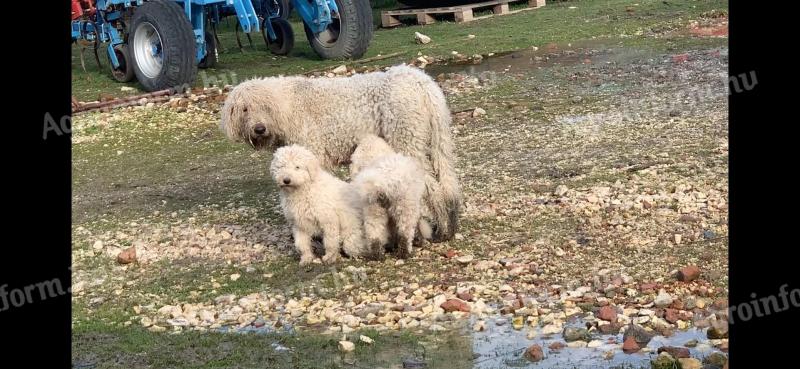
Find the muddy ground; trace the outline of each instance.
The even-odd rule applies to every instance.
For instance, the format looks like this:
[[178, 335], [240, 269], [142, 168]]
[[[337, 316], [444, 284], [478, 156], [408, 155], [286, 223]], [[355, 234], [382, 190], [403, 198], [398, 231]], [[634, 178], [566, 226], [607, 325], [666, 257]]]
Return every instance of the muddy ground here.
[[[722, 367], [718, 352], [727, 352], [726, 308], [728, 191], [727, 37], [664, 29], [632, 42], [623, 37], [543, 45], [468, 64], [430, 65], [425, 68], [444, 88], [454, 115], [453, 131], [466, 205], [455, 241], [424, 246], [411, 259], [368, 262], [345, 260], [334, 266], [298, 267], [287, 226], [277, 207], [277, 191], [266, 173], [271, 154], [226, 141], [218, 127], [219, 99], [188, 98], [183, 101], [82, 114], [73, 119], [73, 245], [74, 362], [82, 367], [402, 367], [425, 361], [429, 367], [506, 367], [530, 365], [522, 351], [536, 343], [544, 349], [541, 367], [647, 367], [660, 346], [690, 346], [693, 359], [682, 359], [684, 369], [705, 359], [711, 367]], [[623, 341], [638, 330], [657, 336], [634, 353], [623, 352]], [[700, 277], [680, 282], [677, 271], [696, 265]], [[120, 264], [119, 253], [135, 248], [134, 262]], [[341, 340], [356, 343], [354, 352], [340, 353]], [[701, 21], [717, 25], [726, 20], [715, 14]]]

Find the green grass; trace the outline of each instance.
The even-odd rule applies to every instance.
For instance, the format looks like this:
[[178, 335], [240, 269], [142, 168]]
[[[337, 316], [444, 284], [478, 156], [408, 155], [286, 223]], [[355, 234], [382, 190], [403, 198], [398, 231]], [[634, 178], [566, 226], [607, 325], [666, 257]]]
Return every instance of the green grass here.
[[[420, 53], [431, 56], [448, 57], [453, 50], [465, 55], [495, 53], [551, 43], [565, 43], [592, 38], [617, 37], [621, 34], [630, 35], [624, 42], [636, 42], [647, 37], [635, 36], [636, 32], [660, 28], [694, 19], [707, 12], [727, 9], [727, 1], [674, 0], [669, 2], [642, 0], [632, 13], [625, 10], [633, 2], [625, 0], [553, 2], [542, 8], [460, 24], [444, 19], [430, 26], [401, 26], [390, 29], [377, 28], [365, 58], [399, 52], [403, 55], [369, 64], [385, 66], [410, 60]], [[241, 81], [249, 77], [299, 73], [339, 65], [342, 61], [322, 60], [314, 53], [306, 40], [299, 20], [294, 16], [292, 23], [295, 33], [295, 48], [287, 57], [275, 57], [268, 52], [260, 35], [253, 35], [255, 50], [246, 46], [244, 52], [238, 51], [231, 21], [224, 22], [219, 36], [223, 47], [218, 64], [215, 68], [200, 71], [195, 85], [202, 86], [205, 79], [224, 78], [230, 83], [234, 79]], [[89, 53], [85, 54], [87, 71], [81, 69], [78, 48], [73, 46], [72, 71], [73, 94], [81, 101], [96, 100], [100, 93], [116, 96], [126, 95], [119, 88], [123, 85], [111, 79], [106, 58], [101, 58], [104, 66], [98, 69]], [[425, 46], [414, 43], [414, 34], [418, 31], [430, 36], [433, 41]], [[373, 13], [377, 25], [380, 10], [391, 7], [390, 1], [375, 1]], [[126, 85], [139, 89], [138, 83], [132, 82]], [[467, 39], [468, 34], [477, 35], [474, 39]], [[576, 5], [576, 10], [567, 8]], [[242, 37], [245, 46], [248, 41]]]
[[[186, 332], [179, 334], [153, 333], [138, 327], [122, 329], [100, 324], [86, 324], [74, 328], [73, 351], [73, 366], [78, 367], [107, 368], [257, 368], [351, 368], [402, 367], [403, 360], [416, 357], [424, 360], [429, 368], [469, 368], [472, 358], [470, 342], [467, 338], [452, 334], [424, 337], [408, 333], [381, 334], [373, 330], [349, 333], [348, 338], [357, 345], [353, 353], [341, 354], [338, 347], [339, 336], [326, 336], [309, 334], [245, 333], [237, 334], [210, 332]], [[357, 340], [362, 333], [375, 341], [370, 346]]]

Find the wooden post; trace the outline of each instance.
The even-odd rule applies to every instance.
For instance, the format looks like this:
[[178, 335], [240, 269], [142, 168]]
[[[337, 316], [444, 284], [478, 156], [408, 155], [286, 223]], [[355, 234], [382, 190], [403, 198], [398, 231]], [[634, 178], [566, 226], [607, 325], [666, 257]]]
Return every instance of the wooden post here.
[[397, 17], [392, 15], [387, 14], [386, 12], [382, 12], [381, 17], [382, 27], [391, 27], [399, 25], [401, 23]]
[[546, 5], [546, 4], [545, 0], [530, 0], [528, 1], [529, 7], [536, 8], [541, 7]]
[[509, 12], [509, 7], [508, 3], [502, 3], [495, 5], [493, 8], [493, 14], [495, 15], [499, 15], [508, 14]]
[[429, 14], [425, 13], [417, 13], [417, 23], [421, 25], [426, 25], [430, 24], [435, 23], [436, 19]]
[[455, 19], [456, 23], [468, 22], [473, 20], [473, 12], [471, 8], [465, 8], [455, 11]]

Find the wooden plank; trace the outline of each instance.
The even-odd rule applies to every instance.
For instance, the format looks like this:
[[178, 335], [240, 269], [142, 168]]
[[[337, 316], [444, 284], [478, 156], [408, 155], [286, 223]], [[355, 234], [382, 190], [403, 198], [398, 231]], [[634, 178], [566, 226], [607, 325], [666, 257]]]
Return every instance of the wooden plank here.
[[[496, 0], [484, 2], [447, 7], [430, 8], [410, 9], [406, 9], [387, 11], [384, 12], [391, 15], [413, 15], [421, 12], [430, 14], [449, 13], [453, 13], [467, 9], [471, 9], [490, 6], [502, 3], [514, 2], [514, 0]], [[533, 2], [537, 0], [529, 0]]]
[[[418, 24], [423, 25], [431, 24], [437, 22], [432, 14], [453, 14], [457, 23], [468, 22], [478, 19], [482, 19], [490, 17], [494, 15], [504, 15], [513, 14], [525, 10], [533, 9], [545, 6], [546, 0], [527, 0], [528, 7], [511, 11], [508, 3], [517, 3], [525, 0], [494, 0], [485, 2], [456, 6], [432, 8], [408, 9], [401, 9], [381, 12], [382, 27], [393, 27], [401, 24], [398, 16], [415, 16]], [[492, 14], [476, 17], [475, 18], [473, 9], [492, 7]]]

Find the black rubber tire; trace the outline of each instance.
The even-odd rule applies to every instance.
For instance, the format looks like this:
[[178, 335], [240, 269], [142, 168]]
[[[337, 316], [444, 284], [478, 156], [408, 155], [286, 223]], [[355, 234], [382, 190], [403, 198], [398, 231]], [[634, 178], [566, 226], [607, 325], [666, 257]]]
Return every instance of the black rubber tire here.
[[[129, 39], [129, 43], [136, 76], [146, 91], [154, 91], [172, 88], [182, 88], [187, 85], [191, 86], [196, 78], [197, 71], [195, 39], [193, 29], [186, 16], [182, 7], [172, 0], [151, 0], [136, 8], [132, 17]], [[150, 23], [160, 36], [162, 45], [162, 68], [155, 77], [149, 77], [142, 72], [139, 65], [140, 61], [136, 57], [135, 48], [137, 37], [137, 28], [144, 22]]]
[[126, 44], [120, 44], [113, 47], [118, 61], [120, 65], [118, 69], [113, 68], [113, 64], [110, 59], [108, 61], [113, 77], [116, 81], [126, 83], [132, 81], [135, 75], [132, 60], [131, 60], [129, 51]]
[[198, 68], [204, 69], [211, 68], [215, 66], [218, 60], [218, 51], [216, 41], [213, 34], [206, 31], [205, 33], [206, 55], [198, 64]]
[[256, 0], [252, 2], [258, 16], [266, 19], [271, 15], [269, 9], [277, 5], [279, 13], [277, 17], [288, 20], [290, 13], [292, 9], [290, 0]]
[[276, 35], [276, 40], [270, 42], [266, 26], [266, 19], [262, 29], [262, 33], [265, 43], [267, 43], [269, 50], [275, 55], [287, 55], [292, 49], [294, 45], [294, 35], [293, 30], [289, 22], [282, 18], [274, 18], [271, 23]]
[[[279, 17], [283, 19], [288, 20], [291, 11], [291, 7], [290, 0], [274, 0], [278, 2], [278, 6], [280, 7], [280, 12]], [[265, 0], [268, 1], [274, 1], [272, 0]]]
[[370, 6], [369, 0], [335, 0], [340, 13], [339, 37], [333, 42], [323, 42], [318, 39], [304, 23], [306, 36], [313, 50], [323, 59], [356, 59], [361, 57], [366, 52], [373, 35], [373, 27], [372, 10]]

